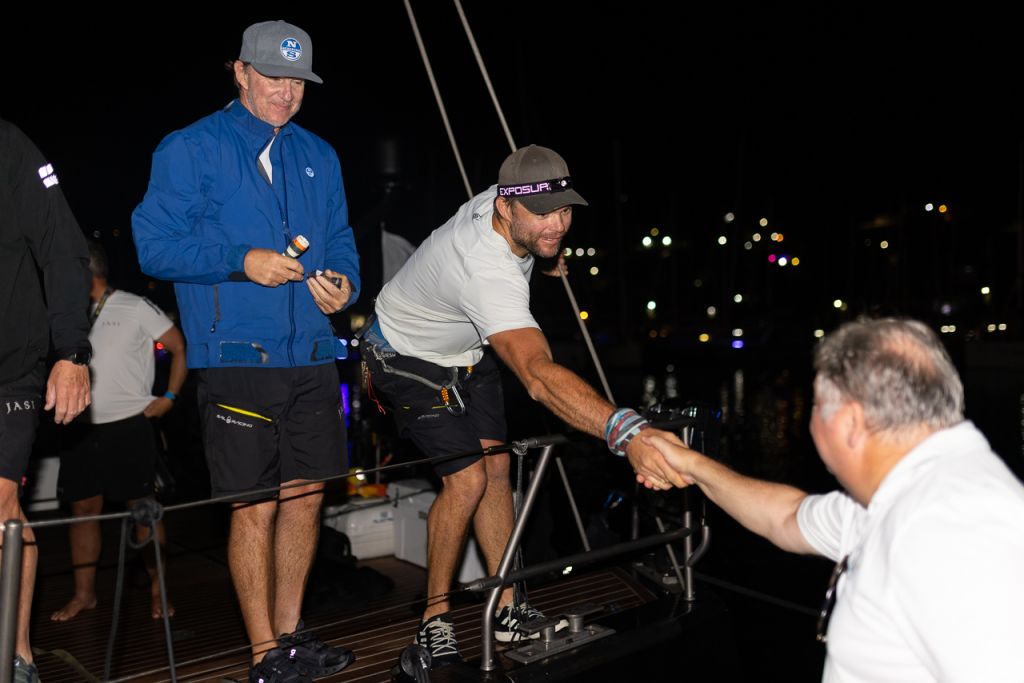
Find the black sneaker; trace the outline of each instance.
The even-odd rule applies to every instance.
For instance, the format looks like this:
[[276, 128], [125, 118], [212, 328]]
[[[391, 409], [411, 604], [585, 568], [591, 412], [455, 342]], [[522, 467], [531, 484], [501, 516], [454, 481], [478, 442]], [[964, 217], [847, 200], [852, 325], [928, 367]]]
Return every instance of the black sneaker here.
[[427, 649], [431, 656], [432, 668], [463, 661], [458, 649], [454, 631], [454, 625], [450, 618], [449, 613], [445, 612], [421, 623], [415, 639], [415, 643]]
[[261, 662], [249, 668], [249, 683], [313, 683], [311, 678], [299, 672], [291, 656], [292, 650], [279, 647], [268, 651]]
[[[525, 639], [535, 639], [540, 637], [540, 632], [527, 633], [519, 629], [521, 625], [527, 625], [548, 620], [545, 615], [527, 603], [523, 603], [515, 607], [508, 605], [500, 609], [495, 618], [495, 627], [494, 631], [495, 639], [501, 642], [513, 642]], [[569, 622], [565, 619], [560, 619], [555, 626], [555, 632], [559, 631], [567, 627]]]
[[280, 647], [292, 652], [291, 658], [299, 672], [307, 676], [314, 678], [324, 677], [340, 671], [356, 660], [351, 651], [339, 646], [329, 646], [318, 638], [310, 631], [303, 632], [305, 624], [300, 619], [294, 632], [282, 635], [277, 638]]
[[38, 670], [34, 663], [28, 663], [20, 656], [15, 656], [13, 664], [13, 676], [12, 681], [15, 683], [40, 683]]

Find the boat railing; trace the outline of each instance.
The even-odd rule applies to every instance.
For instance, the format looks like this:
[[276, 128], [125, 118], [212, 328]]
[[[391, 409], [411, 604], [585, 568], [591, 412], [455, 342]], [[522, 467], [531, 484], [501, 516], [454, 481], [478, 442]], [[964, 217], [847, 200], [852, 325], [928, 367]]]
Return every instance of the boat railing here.
[[[102, 680], [118, 683], [167, 672], [171, 681], [177, 681], [177, 667], [247, 650], [250, 645], [184, 662], [175, 660], [166, 600], [166, 589], [155, 525], [163, 516], [187, 509], [226, 503], [251, 501], [254, 495], [274, 496], [289, 485], [163, 506], [155, 500], [146, 500], [127, 511], [83, 517], [72, 517], [34, 521], [10, 520], [3, 523], [3, 544], [0, 565], [0, 683], [10, 683], [12, 679], [24, 542], [23, 530], [91, 522], [122, 520], [118, 584]], [[502, 589], [510, 584], [567, 566], [578, 566], [661, 545], [667, 546], [680, 583], [692, 599], [692, 565], [706, 546], [704, 542], [696, 552], [692, 546], [693, 530], [688, 521], [679, 529], [666, 532], [661, 519], [657, 519], [660, 533], [591, 551], [562, 463], [556, 459], [585, 552], [519, 569], [513, 570], [513, 561], [555, 447], [580, 437], [549, 434], [490, 447], [474, 452], [484, 454], [515, 453], [521, 456], [532, 450], [542, 451], [524, 496], [519, 485], [516, 492], [518, 515], [496, 575], [479, 579], [442, 595], [426, 597], [428, 601], [464, 592], [490, 592], [485, 607], [485, 616], [494, 612]], [[133, 544], [130, 538], [134, 524], [151, 528], [146, 542], [153, 542], [156, 557], [168, 666], [111, 679], [113, 648], [116, 641], [120, 591], [123, 580], [124, 547]], [[463, 457], [470, 454], [460, 453], [360, 470], [367, 475]], [[488, 671], [495, 667], [492, 619], [484, 618], [482, 670]], [[317, 480], [304, 481], [294, 486], [341, 481], [352, 475], [345, 473]], [[670, 543], [684, 539], [684, 560], [678, 563]], [[686, 436], [686, 432], [677, 421], [670, 427]]]

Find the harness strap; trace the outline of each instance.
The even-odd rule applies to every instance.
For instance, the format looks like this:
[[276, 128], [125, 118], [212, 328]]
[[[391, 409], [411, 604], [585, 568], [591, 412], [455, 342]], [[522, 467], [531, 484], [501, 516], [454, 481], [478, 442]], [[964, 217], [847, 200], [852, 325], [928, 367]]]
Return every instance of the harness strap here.
[[[422, 384], [434, 390], [438, 391], [449, 413], [455, 416], [462, 416], [465, 412], [465, 405], [458, 390], [459, 383], [457, 367], [449, 368], [451, 375], [450, 381], [445, 384], [438, 384], [418, 374], [390, 366], [383, 355], [379, 353], [376, 345], [368, 344], [371, 351], [385, 373], [403, 377]], [[457, 405], [453, 405], [450, 396], [454, 396]]]

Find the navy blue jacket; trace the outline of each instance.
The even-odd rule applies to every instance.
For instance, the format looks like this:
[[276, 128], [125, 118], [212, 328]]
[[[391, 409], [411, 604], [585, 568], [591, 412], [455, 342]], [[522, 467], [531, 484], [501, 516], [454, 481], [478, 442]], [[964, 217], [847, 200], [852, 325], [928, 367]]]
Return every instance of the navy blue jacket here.
[[272, 288], [254, 284], [244, 276], [243, 260], [250, 248], [267, 248], [282, 252], [296, 235], [304, 235], [311, 244], [300, 260], [307, 272], [328, 268], [348, 276], [354, 290], [349, 305], [356, 301], [359, 289], [358, 261], [337, 154], [327, 142], [291, 122], [282, 127], [271, 149], [273, 184], [264, 178], [257, 158], [273, 136], [273, 127], [253, 116], [237, 99], [228, 107], [164, 138], [154, 154], [148, 192], [132, 216], [133, 234], [144, 273], [174, 282], [188, 347], [188, 367], [290, 367], [332, 362], [339, 348], [326, 317], [316, 306], [305, 282], [292, 282]]

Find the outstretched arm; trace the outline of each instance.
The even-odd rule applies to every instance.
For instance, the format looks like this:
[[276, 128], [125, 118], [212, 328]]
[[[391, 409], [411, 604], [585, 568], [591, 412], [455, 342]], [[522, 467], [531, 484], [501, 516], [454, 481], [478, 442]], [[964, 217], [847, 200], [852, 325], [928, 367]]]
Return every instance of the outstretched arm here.
[[[605, 425], [616, 409], [578, 375], [553, 361], [548, 343], [542, 332], [536, 328], [521, 328], [500, 332], [492, 335], [487, 339], [498, 355], [514, 372], [533, 399], [541, 403], [568, 424], [589, 434], [603, 439]], [[627, 447], [627, 455], [633, 468], [651, 487], [662, 489], [685, 484], [681, 476], [672, 469], [655, 449], [636, 438]]]
[[656, 434], [646, 431], [636, 440], [646, 443], [660, 452], [668, 464], [690, 484], [695, 483], [716, 504], [746, 528], [766, 538], [782, 549], [792, 552], [807, 554], [818, 554], [801, 532], [797, 520], [797, 511], [807, 493], [790, 486], [746, 477], [711, 459], [686, 447], [678, 438], [671, 434]]

